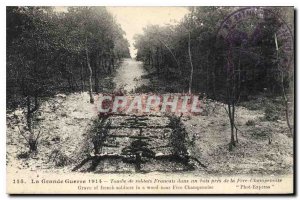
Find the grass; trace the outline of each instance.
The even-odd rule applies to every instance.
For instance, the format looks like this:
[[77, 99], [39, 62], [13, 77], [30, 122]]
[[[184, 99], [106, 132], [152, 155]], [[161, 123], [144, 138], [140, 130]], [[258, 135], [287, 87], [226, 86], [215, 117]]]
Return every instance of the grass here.
[[268, 139], [271, 135], [272, 131], [271, 133], [271, 130], [264, 128], [265, 129], [259, 128], [253, 128], [251, 131], [251, 136], [255, 139]]
[[[268, 97], [268, 98], [259, 96], [261, 97], [256, 97], [255, 99], [248, 101], [242, 102], [237, 105], [242, 106], [250, 110], [263, 110], [265, 114], [264, 119], [262, 120], [271, 121], [275, 121], [281, 119], [284, 114], [284, 112], [283, 114], [285, 108], [281, 96], [275, 97]], [[249, 126], [253, 123], [252, 122], [248, 122], [248, 124], [246, 123], [247, 126]]]

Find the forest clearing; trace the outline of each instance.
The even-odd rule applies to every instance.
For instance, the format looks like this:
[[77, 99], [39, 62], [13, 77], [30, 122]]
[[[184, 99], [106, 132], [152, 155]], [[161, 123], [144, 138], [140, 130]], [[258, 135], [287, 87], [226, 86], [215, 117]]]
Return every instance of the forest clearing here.
[[[228, 151], [228, 145], [230, 128], [226, 116], [226, 111], [223, 103], [207, 99], [204, 112], [196, 116], [183, 116], [181, 120], [187, 133], [186, 142], [186, 147], [190, 155], [198, 159], [206, 168], [195, 163], [197, 173], [202, 174], [281, 174], [290, 173], [293, 168], [293, 145], [292, 136], [285, 133], [289, 131], [283, 118], [272, 121], [266, 120], [266, 113], [258, 108], [265, 105], [278, 105], [267, 99], [262, 98], [248, 103], [249, 108], [254, 105], [258, 107], [249, 109], [246, 104], [237, 107], [237, 112], [238, 142], [233, 151]], [[41, 112], [37, 114], [41, 136], [37, 154], [28, 153], [26, 141], [21, 134], [16, 134], [26, 123], [25, 110], [19, 109], [7, 114], [7, 152], [7, 164], [17, 171], [24, 169], [35, 171], [39, 170], [46, 171], [70, 171], [85, 158], [94, 154], [91, 139], [88, 134], [93, 134], [93, 123], [99, 117], [94, 105], [89, 103], [89, 95], [86, 91], [82, 93], [58, 94], [41, 105]], [[104, 161], [104, 163], [92, 171], [100, 173], [109, 173], [118, 172], [117, 168], [123, 172], [135, 171], [134, 166], [119, 164], [123, 162]], [[182, 166], [174, 164], [162, 164], [156, 168], [157, 164], [150, 161], [141, 168], [147, 172], [156, 171], [170, 171], [183, 170]], [[152, 117], [150, 125], [167, 125], [167, 117]], [[120, 124], [127, 117], [121, 116], [109, 117], [114, 125]], [[136, 134], [130, 130], [120, 129], [117, 134]], [[102, 154], [116, 153], [116, 151], [103, 147]], [[152, 130], [152, 134], [160, 137], [166, 133]], [[89, 166], [84, 166], [78, 171], [86, 171]], [[150, 145], [160, 140], [154, 138]], [[169, 144], [167, 138], [161, 145]], [[168, 154], [161, 149], [157, 152]], [[276, 115], [281, 115], [279, 110]], [[141, 78], [137, 75], [133, 78]]]
[[[145, 20], [139, 24], [140, 28], [128, 28], [128, 20], [120, 20], [120, 8], [107, 7], [40, 7], [20, 6], [6, 8], [7, 24], [6, 128], [6, 165], [9, 172], [14, 175], [30, 172], [65, 174], [103, 174], [138, 175], [151, 174], [171, 176], [175, 174], [202, 177], [217, 177], [229, 175], [270, 176], [290, 175], [294, 173], [294, 43], [294, 11], [292, 7], [207, 7], [153, 8], [167, 16], [163, 24], [158, 23], [150, 24]], [[176, 20], [170, 18], [173, 8], [178, 12]], [[146, 13], [147, 8], [132, 8]], [[89, 188], [80, 185], [82, 191]], [[187, 186], [199, 190], [198, 186]], [[260, 190], [263, 186], [254, 186]]]

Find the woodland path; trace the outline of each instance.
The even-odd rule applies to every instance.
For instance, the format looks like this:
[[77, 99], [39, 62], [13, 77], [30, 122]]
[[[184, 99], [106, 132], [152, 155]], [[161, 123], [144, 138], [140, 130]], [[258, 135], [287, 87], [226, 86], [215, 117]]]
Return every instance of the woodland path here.
[[146, 85], [148, 84], [148, 80], [146, 79], [142, 79], [141, 77], [142, 75], [146, 75], [147, 73], [143, 67], [143, 63], [130, 58], [128, 59], [124, 59], [121, 64], [118, 68], [115, 76], [113, 81], [116, 85], [116, 89], [122, 88], [128, 92], [134, 92], [134, 90], [138, 87], [142, 85]]

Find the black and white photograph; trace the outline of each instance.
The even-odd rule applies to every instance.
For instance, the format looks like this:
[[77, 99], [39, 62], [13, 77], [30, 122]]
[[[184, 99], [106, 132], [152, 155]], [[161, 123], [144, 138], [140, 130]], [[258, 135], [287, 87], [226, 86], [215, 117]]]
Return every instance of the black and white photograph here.
[[295, 138], [295, 27], [295, 7], [288, 6], [136, 6], [6, 6], [6, 169], [8, 194], [294, 194]]

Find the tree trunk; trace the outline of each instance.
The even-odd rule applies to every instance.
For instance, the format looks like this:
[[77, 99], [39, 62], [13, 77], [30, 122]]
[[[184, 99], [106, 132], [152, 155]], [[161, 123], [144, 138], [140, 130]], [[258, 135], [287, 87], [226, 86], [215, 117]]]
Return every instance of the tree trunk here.
[[278, 69], [280, 71], [281, 81], [282, 96], [285, 106], [285, 112], [286, 118], [286, 122], [291, 134], [293, 135], [293, 129], [291, 125], [290, 126], [289, 113], [289, 109], [288, 100], [285, 89], [284, 82], [284, 75], [283, 71], [280, 66], [279, 63], [279, 51], [277, 37], [275, 32], [274, 39], [275, 39], [276, 51], [276, 57]]
[[156, 60], [156, 71], [158, 76], [160, 72], [159, 54], [159, 49], [157, 46], [156, 51], [156, 56], [155, 54], [156, 58], [155, 57]]
[[26, 100], [27, 102], [27, 114], [26, 118], [27, 120], [27, 124], [29, 132], [31, 132], [31, 103], [30, 96], [27, 96]]
[[88, 51], [87, 45], [86, 47], [86, 56], [87, 64], [89, 71], [89, 89], [90, 103], [92, 103], [93, 105], [94, 101], [92, 93], [92, 69], [90, 63]]
[[80, 70], [81, 85], [81, 91], [84, 92], [85, 87], [84, 78], [83, 71], [84, 73], [83, 67], [83, 63], [80, 62], [81, 67]]
[[112, 69], [114, 70], [115, 65], [114, 56], [112, 54], [111, 63]]
[[181, 70], [180, 65], [178, 60], [177, 60], [175, 55], [165, 42], [164, 42], [158, 38], [158, 39], [167, 49], [171, 54], [175, 61], [177, 65], [178, 69], [180, 73], [180, 77], [182, 73]]
[[138, 153], [136, 153], [135, 158], [136, 156], [135, 165], [135, 170], [136, 172], [140, 172], [141, 170], [141, 155]]
[[107, 74], [107, 70], [105, 64], [105, 57], [104, 56], [100, 58], [100, 64], [102, 69], [105, 74]]
[[95, 59], [93, 63], [94, 67], [94, 75], [95, 91], [96, 93], [99, 92], [99, 87], [98, 72], [98, 59], [99, 57], [97, 53], [95, 56]]
[[194, 71], [193, 66], [192, 59], [191, 50], [191, 46], [190, 35], [190, 31], [189, 34], [188, 47], [188, 51], [190, 63], [191, 69], [190, 73], [189, 86], [189, 94], [191, 94], [192, 87], [193, 75], [193, 69]]
[[27, 140], [29, 147], [30, 152], [35, 152], [37, 149], [37, 140], [34, 139], [34, 134], [32, 128], [33, 128], [32, 119], [33, 116], [31, 115], [36, 111], [37, 111], [39, 106], [38, 102], [38, 98], [36, 95], [34, 98], [34, 104], [35, 104], [33, 108], [31, 108], [31, 101], [30, 96], [27, 96], [27, 114], [26, 119], [27, 117], [27, 122], [28, 130], [30, 133], [28, 140]]
[[234, 145], [235, 147], [234, 131], [234, 116], [233, 118], [234, 114], [234, 103], [232, 106], [230, 102], [228, 102], [228, 114], [230, 122], [231, 133], [231, 137], [229, 145], [229, 150], [232, 151], [233, 147]]
[[39, 106], [38, 102], [38, 98], [36, 95], [34, 98], [34, 106], [35, 107], [31, 108], [31, 101], [30, 96], [27, 96], [26, 100], [27, 102], [27, 117], [26, 115], [27, 120], [27, 124], [29, 132], [31, 132], [32, 128], [32, 114], [37, 110]]

